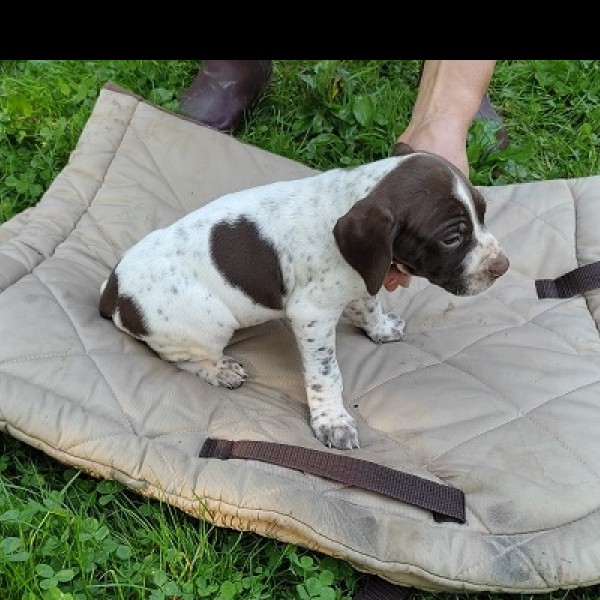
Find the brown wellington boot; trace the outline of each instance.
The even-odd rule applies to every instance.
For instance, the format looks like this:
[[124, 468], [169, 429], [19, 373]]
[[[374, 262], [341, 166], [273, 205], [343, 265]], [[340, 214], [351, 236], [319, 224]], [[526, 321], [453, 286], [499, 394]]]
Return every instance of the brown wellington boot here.
[[272, 70], [272, 60], [205, 60], [195, 79], [190, 86], [182, 95], [180, 99], [182, 112], [191, 117], [211, 127], [221, 131], [231, 133], [240, 125], [244, 114], [259, 98], [269, 83]]
[[508, 132], [501, 117], [500, 117], [491, 103], [487, 92], [483, 97], [479, 108], [474, 119], [484, 119], [493, 121], [499, 124], [500, 128], [496, 133], [496, 140], [497, 142], [493, 149], [496, 150], [503, 150], [509, 145], [509, 139]]

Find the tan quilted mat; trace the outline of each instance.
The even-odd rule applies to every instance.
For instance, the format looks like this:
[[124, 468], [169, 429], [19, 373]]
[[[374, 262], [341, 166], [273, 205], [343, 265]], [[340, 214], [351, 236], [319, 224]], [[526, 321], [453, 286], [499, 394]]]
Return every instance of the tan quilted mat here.
[[238, 333], [228, 350], [247, 367], [251, 378], [236, 392], [217, 389], [163, 361], [98, 315], [99, 285], [125, 249], [154, 228], [165, 225], [222, 193], [266, 182], [309, 175], [312, 170], [153, 107], [134, 96], [106, 86], [68, 164], [35, 208], [0, 227], [0, 421], [2, 430], [58, 459], [102, 478], [114, 478], [145, 495], [160, 498], [217, 524], [295, 543], [345, 559], [360, 570], [378, 574], [395, 583], [435, 590], [481, 590], [537, 592], [600, 583], [600, 343], [599, 339], [600, 295], [597, 291], [565, 300], [537, 300], [534, 279], [550, 278], [600, 258], [600, 177], [522, 184], [482, 189], [489, 200], [488, 223], [512, 259], [510, 272], [481, 297], [456, 298], [418, 278], [407, 291], [384, 292], [384, 302], [401, 312], [408, 322], [405, 341], [378, 347], [344, 321], [339, 325], [338, 346], [347, 404], [358, 420], [362, 447], [351, 455], [461, 488], [467, 497], [467, 524], [436, 523], [427, 511], [371, 493], [264, 463], [197, 458], [206, 437], [276, 441], [323, 450], [310, 431], [297, 352], [290, 331], [279, 321]]

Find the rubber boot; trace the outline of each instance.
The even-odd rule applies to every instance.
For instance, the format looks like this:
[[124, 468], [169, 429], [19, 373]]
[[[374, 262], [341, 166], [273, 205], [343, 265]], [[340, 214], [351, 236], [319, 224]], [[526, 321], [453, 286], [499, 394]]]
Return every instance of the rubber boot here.
[[272, 60], [205, 60], [193, 82], [180, 98], [181, 108], [183, 113], [215, 129], [229, 133], [235, 131], [241, 123], [245, 112], [259, 99], [269, 83], [272, 70]]
[[487, 93], [483, 97], [479, 108], [474, 119], [484, 119], [493, 121], [499, 124], [500, 126], [496, 133], [496, 144], [493, 149], [496, 150], [503, 150], [508, 146], [509, 142], [508, 132], [504, 124], [502, 119], [498, 114], [492, 104]]

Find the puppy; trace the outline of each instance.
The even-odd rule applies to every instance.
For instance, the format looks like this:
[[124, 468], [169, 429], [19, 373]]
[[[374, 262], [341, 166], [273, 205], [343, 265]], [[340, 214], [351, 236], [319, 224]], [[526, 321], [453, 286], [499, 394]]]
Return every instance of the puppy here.
[[353, 168], [336, 169], [302, 179], [275, 183], [224, 195], [165, 228], [153, 231], [127, 251], [102, 286], [99, 311], [120, 329], [149, 345], [159, 356], [215, 385], [232, 389], [240, 386], [248, 376], [240, 363], [222, 353], [235, 330], [285, 316], [290, 322], [301, 354], [312, 431], [324, 445], [347, 450], [360, 445], [354, 420], [344, 407], [342, 395], [342, 380], [335, 353], [336, 324], [343, 313], [376, 343], [401, 340], [405, 322], [397, 315], [383, 312], [377, 294], [384, 284], [392, 290], [399, 271], [424, 278], [455, 295], [475, 295], [484, 291], [509, 268], [509, 262], [498, 242], [484, 224], [485, 200], [458, 169], [442, 157], [398, 144], [394, 156]]

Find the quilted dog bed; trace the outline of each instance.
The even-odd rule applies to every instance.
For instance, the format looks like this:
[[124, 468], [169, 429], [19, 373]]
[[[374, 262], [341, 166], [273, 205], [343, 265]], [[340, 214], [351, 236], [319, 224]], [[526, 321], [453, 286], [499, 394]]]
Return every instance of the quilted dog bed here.
[[[327, 451], [314, 437], [309, 426], [298, 353], [290, 330], [280, 320], [236, 333], [227, 351], [249, 370], [249, 380], [238, 390], [217, 389], [157, 358], [145, 345], [122, 333], [98, 314], [99, 287], [124, 250], [150, 231], [167, 224], [223, 193], [277, 180], [303, 177], [315, 171], [157, 108], [116, 86], [106, 85], [68, 163], [38, 204], [0, 227], [0, 420], [2, 430], [62, 461], [100, 478], [115, 479], [141, 494], [160, 499], [219, 526], [250, 531], [329, 554], [398, 585], [445, 591], [545, 592], [600, 583], [600, 340], [600, 292], [591, 291], [561, 299], [539, 299], [535, 283], [600, 259], [600, 176], [481, 188], [488, 201], [487, 223], [509, 254], [512, 268], [486, 294], [459, 299], [419, 278], [407, 290], [381, 291], [384, 303], [407, 319], [407, 334], [403, 342], [377, 346], [343, 320], [339, 325], [337, 343], [347, 406], [358, 421], [362, 448], [349, 452]], [[434, 519], [428, 509], [358, 486], [249, 457], [224, 460], [203, 453], [207, 440], [256, 441], [346, 456], [463, 492], [464, 520]]]

